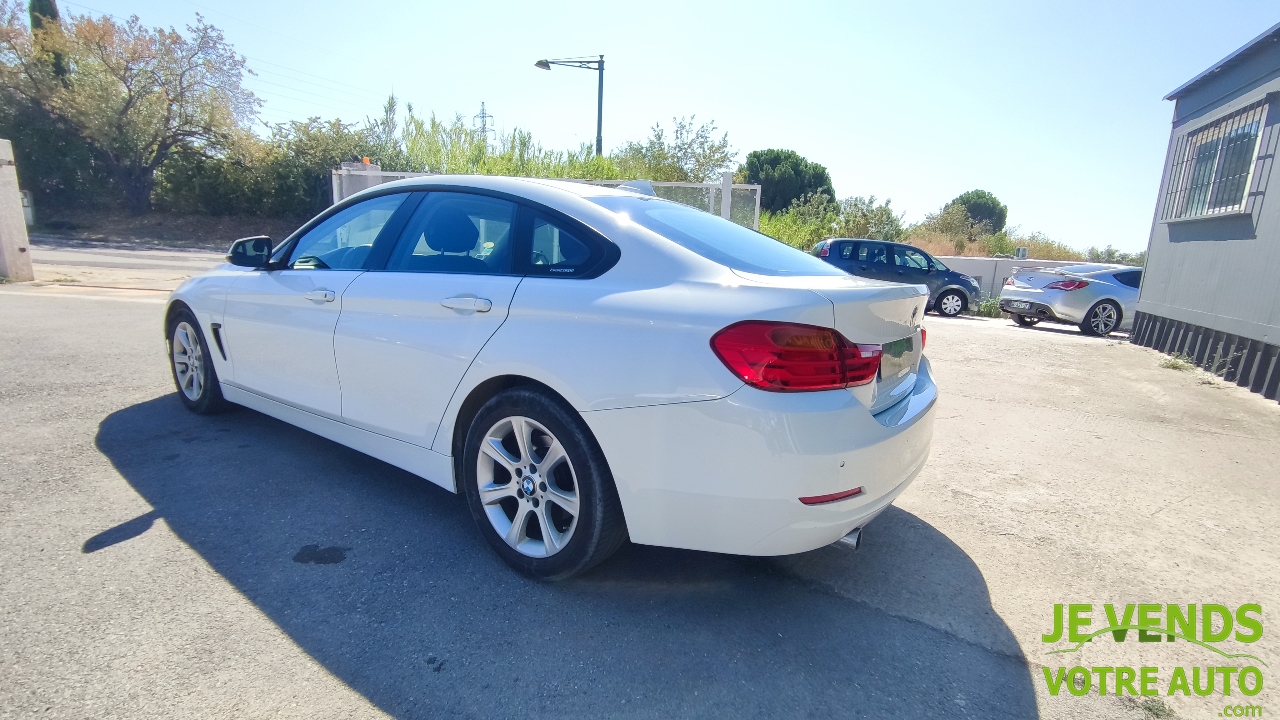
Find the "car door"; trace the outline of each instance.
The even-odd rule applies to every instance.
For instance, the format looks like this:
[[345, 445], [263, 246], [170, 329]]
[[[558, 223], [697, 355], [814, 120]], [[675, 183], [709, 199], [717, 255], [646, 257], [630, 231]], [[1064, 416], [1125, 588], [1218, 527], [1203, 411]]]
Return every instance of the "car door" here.
[[340, 417], [340, 390], [334, 358], [333, 334], [341, 309], [341, 294], [360, 273], [376, 239], [408, 195], [402, 193], [377, 197], [347, 207], [326, 218], [291, 244], [280, 250], [283, 269], [247, 271], [233, 282], [227, 296], [222, 330], [232, 367], [232, 385], [335, 419]]
[[849, 272], [858, 276], [882, 280], [890, 280], [894, 279], [891, 255], [888, 248], [884, 243], [869, 241], [858, 241], [851, 250], [851, 264]]
[[430, 192], [414, 210], [383, 266], [355, 278], [343, 293], [343, 311], [334, 335], [334, 350], [342, 387], [342, 418], [346, 423], [429, 448], [450, 398], [473, 359], [506, 318], [511, 299], [522, 278], [512, 271], [518, 211], [516, 204], [499, 198], [456, 192]]
[[897, 282], [927, 285], [931, 298], [935, 298], [937, 291], [937, 276], [929, 272], [930, 267], [929, 262], [924, 254], [910, 247], [895, 245], [892, 248], [894, 264], [892, 279]]

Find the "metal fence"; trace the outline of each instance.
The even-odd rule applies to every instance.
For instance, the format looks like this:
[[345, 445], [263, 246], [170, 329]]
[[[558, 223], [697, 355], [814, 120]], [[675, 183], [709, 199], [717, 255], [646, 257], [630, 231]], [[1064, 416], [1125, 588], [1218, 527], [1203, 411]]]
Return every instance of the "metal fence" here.
[[343, 162], [341, 168], [331, 171], [332, 204], [335, 204], [356, 193], [377, 185], [403, 179], [430, 175], [432, 173], [382, 171], [379, 166], [372, 164]]
[[[758, 230], [760, 211], [760, 185], [732, 183], [732, 173], [724, 173], [721, 183], [650, 182], [655, 196], [691, 206], [725, 218], [740, 225]], [[399, 172], [382, 171], [377, 165], [358, 163], [343, 163], [342, 167], [331, 172], [332, 199], [334, 204], [356, 193], [380, 184], [412, 177], [428, 176], [433, 173]], [[612, 187], [616, 187], [632, 181], [616, 180], [586, 180], [564, 179], [570, 181]]]
[[[743, 226], [758, 230], [759, 226], [761, 185], [752, 184], [733, 184], [731, 173], [724, 173], [720, 183], [651, 182], [654, 193], [658, 197], [698, 208], [717, 215]], [[615, 187], [635, 181], [611, 180], [592, 180], [583, 182], [610, 187]]]

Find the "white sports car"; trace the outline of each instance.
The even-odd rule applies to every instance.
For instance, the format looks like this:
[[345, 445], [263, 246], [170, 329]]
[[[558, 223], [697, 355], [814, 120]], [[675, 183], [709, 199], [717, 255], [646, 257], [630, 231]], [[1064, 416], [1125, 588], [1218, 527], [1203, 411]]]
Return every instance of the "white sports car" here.
[[857, 278], [815, 258], [708, 213], [639, 193], [568, 182], [497, 177], [434, 176], [379, 185], [330, 208], [276, 246], [265, 236], [236, 241], [221, 267], [183, 283], [169, 298], [165, 326], [179, 399], [194, 412], [212, 412], [232, 403], [255, 409], [390, 463], [465, 496], [482, 533], [506, 562], [545, 580], [570, 577], [601, 561], [625, 542], [748, 555], [778, 555], [807, 551], [859, 533], [917, 476], [928, 456], [936, 391], [923, 350], [926, 288]]

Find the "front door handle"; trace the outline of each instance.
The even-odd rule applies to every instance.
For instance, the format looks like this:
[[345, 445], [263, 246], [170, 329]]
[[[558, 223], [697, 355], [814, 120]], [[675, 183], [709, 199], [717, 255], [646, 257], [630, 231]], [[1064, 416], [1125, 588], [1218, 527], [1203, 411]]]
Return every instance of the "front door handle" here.
[[325, 290], [313, 290], [303, 293], [303, 297], [308, 300], [328, 302], [333, 302], [336, 297], [335, 291]]
[[489, 299], [473, 297], [451, 297], [442, 300], [441, 305], [447, 308], [464, 311], [487, 312], [491, 310], [493, 304]]

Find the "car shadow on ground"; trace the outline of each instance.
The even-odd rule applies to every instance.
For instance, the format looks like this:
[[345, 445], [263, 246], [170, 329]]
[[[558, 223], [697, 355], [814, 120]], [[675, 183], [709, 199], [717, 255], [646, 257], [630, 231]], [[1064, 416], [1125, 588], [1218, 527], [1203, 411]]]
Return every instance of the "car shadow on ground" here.
[[1106, 336], [1089, 335], [1081, 331], [1077, 326], [1065, 324], [1042, 322], [1030, 327], [1021, 327], [1009, 320], [1008, 326], [1023, 330], [1045, 332], [1100, 340], [1129, 341], [1129, 331], [1116, 331]]
[[932, 527], [906, 512], [890, 509], [871, 528], [887, 540], [861, 565], [862, 580], [889, 584], [890, 596], [937, 597], [938, 614], [960, 624], [980, 617], [983, 632], [1003, 635], [981, 646], [925, 623], [843, 596], [820, 578], [823, 571], [844, 575], [853, 555], [828, 549], [806, 556], [805, 581], [779, 562], [631, 545], [583, 578], [556, 584], [534, 582], [507, 569], [485, 544], [460, 498], [402, 471], [250, 410], [203, 418], [187, 413], [172, 395], [120, 410], [101, 421], [96, 445], [154, 510], [85, 540], [84, 553], [104, 552], [149, 530], [156, 517], [333, 675], [396, 717], [616, 716], [927, 717], [1025, 718], [1038, 716], [1030, 674], [1011, 634], [991, 608], [983, 576], [961, 549]]

